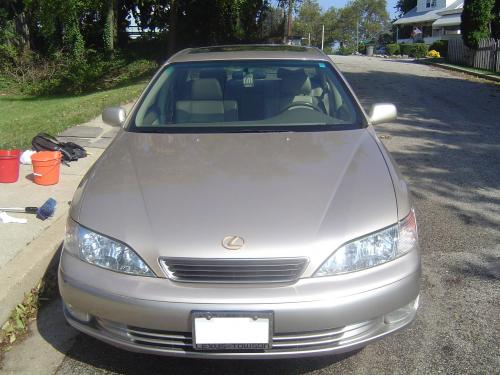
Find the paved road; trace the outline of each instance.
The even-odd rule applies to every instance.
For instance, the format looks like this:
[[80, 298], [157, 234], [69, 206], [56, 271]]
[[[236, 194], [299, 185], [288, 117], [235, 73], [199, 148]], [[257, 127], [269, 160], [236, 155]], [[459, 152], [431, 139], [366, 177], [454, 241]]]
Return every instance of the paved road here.
[[58, 300], [53, 302], [41, 312], [32, 336], [6, 356], [4, 371], [17, 373], [98, 374], [309, 374], [358, 374], [499, 373], [500, 251], [500, 87], [433, 68], [406, 62], [385, 61], [360, 57], [343, 57], [335, 60], [366, 107], [375, 102], [393, 102], [399, 107], [400, 115], [399, 123], [377, 126], [378, 131], [412, 187], [419, 221], [423, 254], [422, 305], [415, 324], [405, 331], [385, 339], [349, 356], [296, 360], [262, 361], [211, 361], [171, 359], [125, 353], [80, 334], [63, 324]]

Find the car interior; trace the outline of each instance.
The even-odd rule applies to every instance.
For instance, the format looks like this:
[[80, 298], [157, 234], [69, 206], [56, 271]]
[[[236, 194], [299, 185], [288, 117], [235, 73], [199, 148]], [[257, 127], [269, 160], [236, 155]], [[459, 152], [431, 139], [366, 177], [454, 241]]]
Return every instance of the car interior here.
[[286, 111], [290, 111], [299, 108], [322, 114], [322, 122], [334, 119], [343, 123], [355, 121], [354, 111], [343, 90], [339, 90], [340, 82], [333, 82], [331, 75], [321, 74], [321, 70], [315, 67], [299, 67], [251, 66], [238, 69], [233, 67], [215, 68], [190, 68], [176, 69], [174, 73], [157, 81], [139, 110], [136, 119], [137, 125], [146, 127], [165, 126], [169, 124], [214, 123], [270, 120]]

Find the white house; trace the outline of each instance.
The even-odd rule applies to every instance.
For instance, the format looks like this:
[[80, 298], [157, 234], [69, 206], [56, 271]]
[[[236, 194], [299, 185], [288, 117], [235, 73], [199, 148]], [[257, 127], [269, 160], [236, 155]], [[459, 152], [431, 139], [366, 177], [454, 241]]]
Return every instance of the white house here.
[[437, 40], [455, 38], [460, 36], [461, 12], [462, 14], [464, 0], [417, 0], [417, 6], [405, 14], [393, 24], [397, 26], [398, 36], [398, 43], [404, 42], [409, 43], [424, 39], [423, 40], [426, 44], [430, 44]]

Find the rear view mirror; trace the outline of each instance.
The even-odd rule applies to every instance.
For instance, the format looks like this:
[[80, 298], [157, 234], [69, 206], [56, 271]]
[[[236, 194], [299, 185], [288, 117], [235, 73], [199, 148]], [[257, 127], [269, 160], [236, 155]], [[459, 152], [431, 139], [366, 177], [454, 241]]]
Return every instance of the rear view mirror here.
[[102, 118], [103, 122], [109, 125], [114, 126], [121, 126], [124, 122], [126, 118], [126, 114], [125, 110], [121, 107], [107, 107], [109, 108], [105, 108], [102, 114]]
[[387, 103], [381, 103], [377, 104], [374, 104], [371, 109], [369, 115], [369, 119], [372, 125], [374, 125], [394, 121], [397, 117], [397, 110], [394, 104]]

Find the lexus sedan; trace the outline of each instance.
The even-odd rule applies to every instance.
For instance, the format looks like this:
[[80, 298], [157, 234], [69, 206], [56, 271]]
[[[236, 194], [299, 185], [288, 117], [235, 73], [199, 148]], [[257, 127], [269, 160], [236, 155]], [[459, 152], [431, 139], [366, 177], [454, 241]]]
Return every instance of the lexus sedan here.
[[228, 46], [187, 49], [173, 56], [161, 67], [128, 115], [120, 108], [107, 108], [102, 115], [106, 123], [120, 127], [116, 138], [81, 182], [72, 202], [59, 269], [59, 285], [67, 321], [79, 330], [112, 345], [135, 352], [200, 358], [276, 358], [324, 355], [352, 351], [399, 330], [413, 322], [419, 302], [420, 257], [416, 221], [407, 186], [372, 125], [396, 120], [396, 108], [391, 104], [375, 104], [367, 116], [345, 80], [327, 55], [313, 47], [260, 45], [256, 46]]

